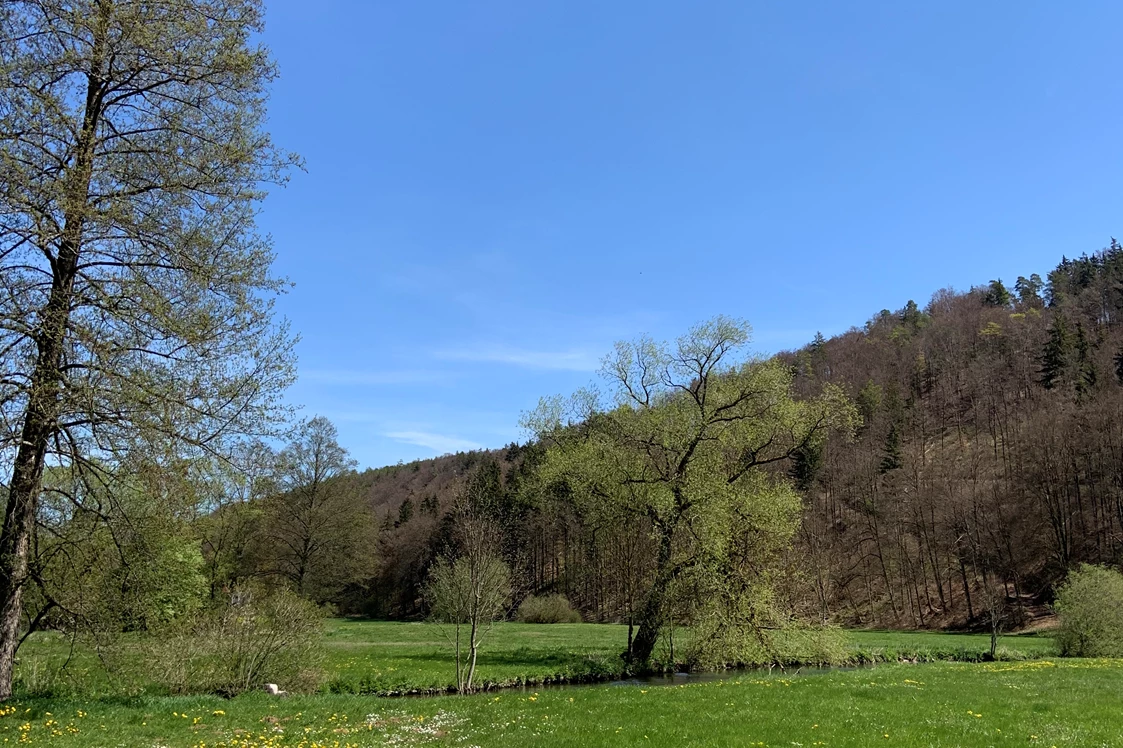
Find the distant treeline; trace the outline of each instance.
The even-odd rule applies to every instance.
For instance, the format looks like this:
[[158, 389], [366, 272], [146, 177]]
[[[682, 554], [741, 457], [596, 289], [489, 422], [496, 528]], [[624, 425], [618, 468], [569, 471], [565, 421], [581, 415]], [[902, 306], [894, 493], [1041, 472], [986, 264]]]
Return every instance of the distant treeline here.
[[[923, 308], [912, 301], [897, 311], [883, 310], [862, 327], [778, 356], [794, 369], [796, 393], [810, 398], [829, 382], [849, 392], [863, 418], [854, 438], [834, 438], [800, 453], [782, 467], [805, 495], [804, 521], [788, 564], [788, 583], [780, 587], [803, 612], [837, 622], [884, 625], [954, 626], [982, 622], [999, 607], [1008, 625], [1042, 610], [1065, 571], [1080, 562], [1119, 563], [1123, 544], [1123, 250], [1114, 240], [1106, 250], [1062, 262], [1043, 279], [1035, 274], [1007, 285], [998, 279], [965, 292], [939, 290]], [[444, 551], [451, 536], [450, 500], [472, 479], [489, 483], [504, 533], [503, 553], [514, 571], [519, 595], [562, 592], [591, 620], [629, 620], [648, 582], [651, 530], [642, 522], [604, 527], [589, 523], [565, 496], [545, 493], [531, 480], [540, 450], [532, 444], [488, 452], [471, 452], [353, 474], [345, 478], [377, 513], [378, 536], [374, 576], [340, 588], [334, 596], [343, 611], [399, 618], [424, 615], [422, 590], [429, 565]]]

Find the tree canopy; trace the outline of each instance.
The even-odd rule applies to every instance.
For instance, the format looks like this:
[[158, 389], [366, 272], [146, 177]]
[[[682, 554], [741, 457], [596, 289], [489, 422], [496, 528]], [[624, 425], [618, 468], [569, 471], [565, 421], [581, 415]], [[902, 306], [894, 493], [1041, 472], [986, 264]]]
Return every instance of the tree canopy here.
[[823, 438], [831, 428], [851, 429], [855, 413], [842, 393], [830, 387], [818, 398], [796, 401], [791, 395], [792, 372], [780, 363], [749, 358], [743, 352], [750, 338], [747, 324], [720, 316], [695, 327], [670, 345], [647, 338], [621, 343], [604, 362], [603, 373], [612, 388], [608, 401], [589, 388], [570, 398], [546, 399], [525, 421], [546, 445], [546, 458], [539, 475], [544, 482], [564, 487], [587, 512], [610, 524], [624, 517], [648, 523], [654, 550], [650, 575], [630, 656], [638, 662], [648, 661], [666, 617], [668, 597], [675, 582], [709, 573], [727, 582], [744, 565], [765, 562], [788, 543], [798, 525], [800, 498], [784, 475], [765, 468], [786, 461]]
[[254, 227], [264, 185], [280, 183], [297, 159], [275, 148], [264, 128], [267, 88], [277, 73], [266, 48], [254, 37], [263, 25], [259, 0], [171, 0], [156, 4], [134, 0], [15, 0], [0, 4], [0, 362], [0, 455], [8, 484], [6, 513], [0, 536], [0, 697], [8, 696], [30, 543], [46, 465], [66, 468], [91, 487], [87, 496], [108, 496], [114, 467], [143, 454], [156, 461], [224, 451], [236, 433], [267, 433], [284, 410], [276, 396], [293, 378], [292, 338], [272, 314], [272, 301], [286, 283], [270, 274], [271, 244]]

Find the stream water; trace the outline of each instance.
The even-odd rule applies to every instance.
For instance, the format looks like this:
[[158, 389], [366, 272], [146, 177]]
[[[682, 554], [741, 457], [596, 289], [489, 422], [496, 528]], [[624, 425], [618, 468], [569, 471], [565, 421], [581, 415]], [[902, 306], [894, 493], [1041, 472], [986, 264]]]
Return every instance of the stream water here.
[[745, 678], [780, 677], [788, 678], [817, 676], [835, 672], [850, 671], [872, 667], [872, 665], [861, 665], [857, 666], [770, 668], [740, 668], [721, 671], [679, 672], [673, 674], [640, 676], [608, 681], [577, 683], [560, 683], [518, 686], [511, 689], [524, 692], [536, 692], [585, 688], [621, 687], [661, 687], [741, 679]]

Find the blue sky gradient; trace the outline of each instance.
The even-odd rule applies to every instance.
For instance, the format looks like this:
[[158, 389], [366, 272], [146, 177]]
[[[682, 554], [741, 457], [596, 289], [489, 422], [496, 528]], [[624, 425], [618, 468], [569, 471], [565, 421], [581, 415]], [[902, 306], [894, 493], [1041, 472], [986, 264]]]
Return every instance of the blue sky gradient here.
[[270, 128], [279, 144], [304, 156], [308, 168], [266, 201], [261, 224], [276, 239], [277, 270], [297, 285], [278, 305], [300, 334], [300, 382], [289, 395], [309, 415], [324, 414], [338, 425], [342, 442], [365, 467], [521, 440], [517, 417], [543, 397], [589, 383], [613, 341], [646, 333], [667, 339], [718, 312], [750, 320], [759, 353], [801, 346], [819, 330], [833, 335], [912, 298], [923, 304], [937, 290], [1049, 270], [1062, 256], [1094, 251], [1122, 232], [1120, 172], [1123, 165], [1123, 80], [1118, 42], [1123, 4], [1116, 2], [579, 2], [368, 2], [270, 0], [265, 38], [282, 68], [272, 99]]

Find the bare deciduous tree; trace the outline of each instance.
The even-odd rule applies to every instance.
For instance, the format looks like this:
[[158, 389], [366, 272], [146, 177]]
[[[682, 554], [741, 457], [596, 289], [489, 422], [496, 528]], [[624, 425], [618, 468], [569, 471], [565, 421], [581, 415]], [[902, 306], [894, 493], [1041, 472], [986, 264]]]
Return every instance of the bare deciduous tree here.
[[461, 694], [472, 690], [480, 646], [496, 621], [505, 616], [511, 599], [511, 582], [509, 569], [499, 556], [500, 531], [489, 514], [489, 503], [496, 498], [486, 494], [486, 481], [473, 480], [457, 498], [453, 511], [456, 524], [456, 547], [454, 560], [440, 559], [432, 570], [427, 594], [433, 619], [448, 626], [449, 638], [454, 647], [457, 689]]

